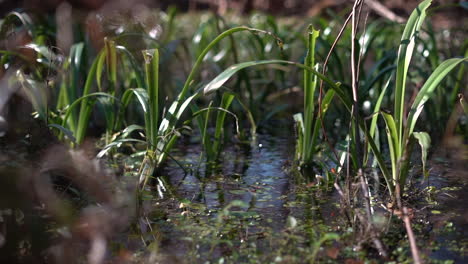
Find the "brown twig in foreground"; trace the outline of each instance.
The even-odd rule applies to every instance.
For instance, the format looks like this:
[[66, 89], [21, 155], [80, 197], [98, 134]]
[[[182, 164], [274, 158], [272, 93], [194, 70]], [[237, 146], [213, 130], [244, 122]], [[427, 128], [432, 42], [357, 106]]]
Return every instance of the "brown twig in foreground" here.
[[411, 251], [413, 259], [415, 264], [419, 264], [422, 263], [419, 254], [415, 238], [413, 231], [411, 227], [411, 223], [410, 219], [408, 215], [408, 211], [407, 207], [403, 207], [402, 209], [403, 215], [403, 220], [405, 224], [405, 228], [407, 233], [410, 244]]
[[419, 264], [422, 263], [420, 257], [413, 231], [411, 227], [411, 223], [407, 207], [406, 207], [402, 205], [401, 194], [401, 187], [399, 183], [397, 182], [395, 186], [396, 200], [399, 211], [400, 209], [400, 213], [399, 215], [403, 221], [405, 225], [405, 228], [407, 233], [411, 251], [413, 259], [415, 264]]
[[380, 254], [384, 257], [388, 257], [388, 255], [385, 249], [383, 244], [379, 238], [374, 226], [373, 222], [371, 209], [370, 198], [369, 188], [367, 182], [365, 181], [362, 169], [358, 169], [358, 173], [360, 180], [360, 184], [363, 195], [365, 199], [364, 202], [366, 211], [367, 219], [370, 231], [374, 245], [378, 250]]
[[[318, 114], [317, 116], [321, 123], [321, 128], [324, 139], [327, 143], [332, 151], [336, 159], [339, 160], [338, 156], [334, 148], [328, 139], [328, 137], [326, 133], [324, 124], [323, 119], [321, 115], [322, 111], [321, 104], [322, 106], [323, 89], [324, 82], [321, 78], [319, 87], [318, 106]], [[350, 13], [344, 23], [340, 30], [329, 51], [324, 62], [322, 69], [322, 74], [325, 75], [329, 59], [330, 59], [331, 55], [342, 35], [352, 16], [352, 13]]]
[[[356, 67], [360, 66], [358, 65], [355, 60], [356, 49], [355, 44], [360, 18], [363, 1], [356, 0], [353, 7], [352, 15], [351, 46], [351, 71], [353, 103], [352, 112], [352, 116], [354, 119], [354, 138], [356, 146], [355, 145], [357, 159], [356, 162], [358, 164], [358, 168], [361, 169], [362, 167], [361, 152], [362, 147], [361, 146], [359, 123], [360, 115], [359, 117], [358, 99], [359, 77], [357, 74], [358, 73]], [[360, 51], [359, 56], [360, 58]]]
[[[387, 258], [388, 254], [383, 244], [379, 238], [378, 231], [373, 224], [372, 217], [370, 210], [370, 204], [369, 195], [367, 191], [368, 188], [366, 183], [364, 181], [362, 176], [361, 179], [361, 186], [363, 194], [366, 200], [365, 203], [367, 218], [362, 214], [359, 208], [354, 208], [347, 199], [343, 191], [340, 186], [335, 182], [334, 186], [344, 202], [344, 206], [353, 211], [354, 214], [359, 220], [362, 225], [365, 226], [364, 230], [369, 236], [375, 247], [379, 252], [382, 257]], [[347, 219], [350, 224], [352, 224], [352, 218], [347, 210], [343, 210]]]
[[368, 6], [378, 14], [392, 21], [399, 23], [404, 23], [405, 21], [405, 19], [397, 15], [385, 6], [379, 2], [375, 0], [367, 0], [366, 3]]

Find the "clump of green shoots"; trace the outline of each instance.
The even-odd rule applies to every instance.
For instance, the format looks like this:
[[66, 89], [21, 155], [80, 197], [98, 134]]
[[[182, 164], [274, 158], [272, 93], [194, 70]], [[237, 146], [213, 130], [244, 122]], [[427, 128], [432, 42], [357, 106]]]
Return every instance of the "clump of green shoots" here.
[[384, 161], [382, 153], [378, 148], [372, 137], [374, 135], [378, 116], [374, 116], [370, 130], [366, 132], [369, 145], [373, 152], [386, 181], [391, 195], [400, 195], [395, 193], [395, 187], [399, 188], [405, 184], [409, 169], [410, 155], [414, 141], [417, 140], [421, 146], [422, 150], [423, 166], [425, 161], [430, 142], [430, 136], [425, 132], [414, 132], [415, 126], [427, 100], [431, 97], [441, 81], [458, 65], [467, 60], [466, 58], [456, 59], [449, 59], [440, 64], [429, 77], [417, 94], [406, 116], [404, 112], [407, 74], [412, 56], [414, 52], [415, 43], [426, 14], [426, 10], [430, 6], [431, 0], [426, 0], [421, 3], [413, 12], [407, 22], [403, 33], [397, 59], [397, 65], [395, 87], [394, 93], [395, 97], [393, 114], [381, 110], [380, 105], [389, 85], [384, 88], [377, 102], [375, 112], [378, 112], [385, 119], [387, 139], [390, 152], [391, 166], [391, 174], [388, 170]]
[[[315, 112], [315, 93], [318, 79], [316, 75], [304, 68], [304, 76], [303, 80], [304, 84], [304, 112], [293, 115], [296, 123], [297, 138], [296, 155], [296, 159], [300, 162], [300, 166], [308, 166], [312, 165], [314, 156], [317, 150], [318, 143], [317, 141], [319, 134], [320, 122], [319, 118], [323, 118], [334, 95], [334, 91], [331, 89], [327, 92], [320, 108], [321, 113]], [[309, 26], [308, 35], [308, 50], [304, 65], [308, 67], [318, 69], [315, 66], [315, 47], [316, 41], [319, 35], [319, 31], [315, 30], [312, 26]]]

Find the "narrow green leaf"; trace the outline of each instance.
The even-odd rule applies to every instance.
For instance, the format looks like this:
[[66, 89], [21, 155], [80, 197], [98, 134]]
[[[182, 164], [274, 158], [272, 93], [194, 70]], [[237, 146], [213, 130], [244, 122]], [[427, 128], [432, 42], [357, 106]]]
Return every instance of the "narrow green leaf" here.
[[[70, 51], [70, 55], [68, 61], [68, 68], [65, 64], [64, 71], [69, 73], [65, 77], [66, 83], [63, 84], [63, 106], [66, 107], [73, 103], [73, 102], [79, 98], [80, 89], [78, 88], [78, 84], [81, 78], [80, 73], [81, 64], [83, 60], [83, 56], [84, 43], [80, 42], [75, 44], [71, 46]], [[79, 120], [79, 114], [78, 109], [74, 109], [72, 114], [68, 123], [68, 127], [76, 134]]]
[[296, 144], [296, 159], [302, 161], [304, 155], [303, 151], [304, 139], [304, 124], [303, 117], [302, 113], [298, 113], [293, 115], [294, 123], [295, 121], [296, 137], [297, 137]]
[[92, 108], [92, 104], [89, 103], [88, 99], [88, 95], [90, 94], [96, 74], [98, 61], [99, 61], [99, 56], [103, 56], [104, 52], [101, 51], [97, 58], [94, 61], [88, 73], [84, 87], [82, 97], [80, 97], [84, 99], [77, 99], [81, 101], [81, 107], [80, 107], [77, 131], [75, 132], [77, 144], [81, 144], [83, 141], [86, 133]]
[[159, 127], [158, 134], [164, 138], [158, 141], [157, 149], [162, 152], [155, 163], [160, 164], [167, 158], [169, 152], [174, 145], [178, 137], [177, 133], [172, 133], [176, 126], [180, 118], [192, 101], [199, 96], [199, 92], [194, 94], [183, 101], [178, 110], [175, 110], [179, 104], [177, 100], [171, 105], [172, 113], [170, 109], [165, 117], [162, 121]]
[[[312, 135], [314, 132], [313, 126], [314, 120], [314, 110], [315, 102], [314, 98], [317, 81], [317, 76], [310, 72], [306, 69], [304, 69], [304, 106], [303, 104], [304, 112], [304, 133], [302, 149], [303, 154], [302, 161], [307, 164], [312, 162], [313, 149], [316, 147], [310, 143], [313, 141]], [[310, 24], [308, 32], [308, 50], [304, 65], [310, 68], [313, 68], [315, 63], [315, 50], [316, 40], [319, 36], [319, 31], [313, 29], [313, 28]]]
[[[66, 127], [65, 126], [71, 114], [78, 105], [82, 108], [80, 111], [80, 120], [86, 125], [79, 126], [74, 134], [81, 133], [81, 140], [83, 140], [88, 126], [87, 121], [88, 121], [95, 102], [95, 97], [103, 96], [106, 97], [110, 97], [116, 100], [118, 99], [106, 93], [97, 92], [95, 93], [91, 93], [81, 97], [74, 101], [67, 109], [64, 117], [62, 122], [62, 126]], [[79, 144], [83, 141], [78, 141], [78, 137], [77, 137], [76, 143]], [[83, 109], [83, 102], [86, 102], [86, 104]], [[87, 120], [85, 121], [82, 120]]]
[[128, 137], [131, 133], [135, 131], [140, 130], [144, 131], [144, 127], [138, 125], [132, 124], [124, 129], [121, 133], [120, 138], [124, 138]]
[[204, 87], [204, 93], [207, 94], [216, 91], [236, 73], [241, 70], [249, 67], [262, 65], [273, 64], [284, 64], [293, 65], [300, 68], [305, 69], [312, 73], [329, 85], [337, 94], [343, 102], [348, 109], [351, 109], [351, 101], [349, 97], [340, 87], [340, 84], [333, 81], [322, 74], [311, 68], [299, 63], [289, 61], [281, 60], [264, 60], [260, 61], [255, 61], [245, 62], [233, 65], [228, 68], [217, 76], [209, 83]]
[[144, 87], [144, 75], [142, 70], [132, 53], [126, 48], [123, 46], [117, 45], [116, 47], [117, 51], [118, 51], [127, 58], [131, 65], [131, 70], [133, 70], [135, 74], [135, 78], [137, 83], [137, 87]]
[[424, 132], [414, 132], [413, 135], [418, 141], [419, 144], [421, 148], [421, 159], [423, 167], [423, 173], [426, 178], [428, 175], [426, 169], [426, 164], [428, 152], [429, 149], [431, 144], [431, 139], [428, 133]]
[[112, 129], [114, 125], [116, 118], [116, 113], [114, 105], [114, 101], [113, 97], [106, 97], [101, 96], [97, 97], [98, 104], [97, 105], [104, 114], [104, 115], [106, 122], [106, 130], [109, 134], [112, 133]]
[[99, 158], [101, 158], [114, 147], [118, 147], [123, 143], [133, 142], [138, 143], [146, 143], [145, 141], [136, 139], [120, 139], [112, 142], [107, 145], [98, 153], [96, 157]]
[[31, 101], [34, 109], [38, 112], [39, 116], [42, 120], [47, 121], [47, 110], [48, 106], [47, 97], [47, 91], [46, 86], [43, 82], [39, 82], [32, 79], [26, 75], [20, 70], [18, 70], [16, 75], [21, 85], [27, 96]]
[[205, 150], [207, 157], [208, 161], [212, 161], [214, 157], [214, 151], [212, 147], [212, 143], [209, 136], [208, 129], [208, 125], [210, 118], [212, 107], [213, 101], [211, 101], [207, 108], [203, 109], [205, 113], [204, 115], [200, 115], [202, 122], [203, 120], [202, 126], [203, 126], [201, 130], [202, 132], [202, 143], [205, 148]]
[[104, 66], [106, 59], [106, 53], [104, 53], [103, 56], [99, 56], [98, 58], [96, 72], [96, 82], [98, 87], [98, 91], [103, 92], [102, 85], [102, 75], [104, 71]]
[[147, 132], [147, 140], [149, 140], [149, 146], [155, 148], [157, 144], [159, 119], [159, 52], [157, 48], [153, 50], [147, 50], [143, 51], [143, 55], [145, 62], [145, 69], [146, 77], [145, 81], [148, 94], [149, 115], [145, 117], [145, 122], [149, 122], [146, 124]]
[[369, 145], [369, 146], [373, 153], [377, 163], [383, 175], [386, 182], [389, 193], [392, 196], [394, 196], [394, 186], [392, 178], [392, 176], [389, 172], [382, 154], [376, 144], [373, 138], [365, 127], [364, 122], [360, 122], [360, 126], [361, 130], [365, 132], [366, 136], [366, 139]]
[[[199, 93], [195, 93], [195, 94], [191, 96], [184, 100], [179, 109], [178, 110], [177, 107], [179, 105], [179, 101], [175, 101], [171, 106], [168, 111], [168, 112], [165, 117], [162, 121], [159, 127], [159, 134], [162, 135], [166, 134], [170, 129], [175, 127], [175, 124], [186, 109], [195, 98], [199, 96]], [[177, 112], [176, 111], [177, 108]]]
[[49, 127], [52, 127], [57, 129], [62, 133], [69, 139], [74, 143], [76, 143], [76, 140], [74, 136], [72, 131], [60, 125], [56, 124], [48, 124]]
[[[217, 114], [215, 130], [213, 146], [213, 152], [214, 150], [216, 156], [215, 159], [218, 158], [221, 151], [221, 147], [223, 142], [224, 136], [224, 125], [226, 114], [227, 113], [223, 111], [219, 111]], [[224, 92], [222, 98], [222, 102], [221, 100], [220, 108], [223, 109], [228, 110], [232, 102], [235, 97], [233, 93]]]
[[34, 25], [31, 18], [28, 14], [23, 12], [24, 13], [16, 12], [15, 11], [7, 14], [4, 19], [2, 19], [0, 27], [0, 39], [4, 39], [6, 38], [6, 34], [10, 31], [11, 27], [11, 25], [15, 25], [15, 21], [19, 20], [28, 30], [29, 35], [33, 36], [33, 33]]
[[[189, 91], [190, 85], [191, 85], [203, 62], [208, 53], [222, 40], [227, 37], [228, 37], [237, 32], [245, 31], [249, 31], [255, 33], [261, 33], [269, 35], [273, 35], [271, 33], [261, 30], [242, 26], [238, 27], [234, 27], [225, 31], [219, 35], [205, 47], [198, 57], [189, 75], [186, 80], [182, 89], [178, 96], [173, 109], [172, 112], [168, 112], [171, 114], [175, 114], [173, 113], [178, 110], [179, 106], [178, 103], [182, 101], [185, 97]], [[278, 43], [280, 41], [277, 39]]]
[[399, 161], [401, 157], [400, 147], [400, 143], [398, 137], [398, 133], [395, 121], [394, 122], [393, 116], [384, 112], [380, 112], [384, 118], [386, 125], [386, 130], [389, 147], [392, 167], [392, 174], [394, 183], [399, 181], [398, 164]]
[[374, 137], [377, 126], [378, 113], [380, 112], [382, 102], [387, 90], [391, 83], [391, 79], [392, 77], [389, 78], [389, 79], [382, 90], [375, 104], [374, 111], [373, 110], [374, 115], [371, 120], [370, 133], [371, 136]]
[[117, 80], [117, 55], [115, 42], [106, 38], [104, 42], [105, 42], [105, 50], [106, 62], [108, 78], [111, 86], [111, 90], [112, 94], [115, 91], [116, 87], [115, 87]]
[[247, 113], [247, 117], [250, 123], [251, 127], [251, 135], [254, 139], [256, 137], [257, 125], [254, 118], [252, 113], [250, 109], [240, 100], [239, 96], [236, 96], [237, 101], [245, 112]]
[[406, 24], [402, 37], [398, 53], [395, 90], [395, 103], [394, 108], [395, 120], [398, 131], [399, 142], [403, 142], [402, 138], [403, 136], [403, 117], [404, 111], [407, 73], [412, 56], [414, 53], [415, 41], [421, 26], [426, 16], [426, 9], [431, 5], [431, 0], [426, 0], [421, 3], [418, 6], [411, 14]]
[[421, 89], [418, 93], [410, 109], [407, 122], [408, 129], [406, 135], [407, 138], [412, 133], [419, 116], [423, 109], [425, 102], [432, 96], [435, 89], [444, 78], [458, 65], [463, 62], [468, 60], [468, 58], [459, 59], [453, 58], [454, 59], [449, 59], [440, 64], [429, 77]]
[[[57, 69], [55, 62], [59, 61], [58, 60], [58, 56], [52, 50], [45, 46], [39, 45], [35, 43], [29, 43], [24, 46], [24, 48], [32, 49], [33, 50], [38, 53], [41, 57], [36, 60], [39, 62], [45, 64], [45, 65], [54, 69]], [[42, 58], [43, 58], [47, 59], [44, 62]]]
[[149, 106], [148, 105], [148, 95], [146, 90], [142, 88], [135, 88], [133, 89], [127, 89], [123, 94], [120, 100], [120, 107], [118, 113], [117, 120], [115, 125], [115, 129], [120, 129], [122, 125], [124, 120], [124, 116], [125, 112], [133, 97], [135, 95], [143, 111], [144, 116], [146, 116], [148, 111]]
[[[325, 116], [334, 97], [336, 93], [334, 90], [330, 89], [326, 93], [322, 101], [321, 110], [321, 118], [325, 118]], [[317, 143], [319, 136], [319, 130], [321, 126], [321, 120], [316, 118], [315, 122], [312, 136], [310, 137], [312, 138], [310, 148], [315, 150], [318, 143]], [[311, 156], [311, 160], [313, 158], [312, 157], [313, 153]]]

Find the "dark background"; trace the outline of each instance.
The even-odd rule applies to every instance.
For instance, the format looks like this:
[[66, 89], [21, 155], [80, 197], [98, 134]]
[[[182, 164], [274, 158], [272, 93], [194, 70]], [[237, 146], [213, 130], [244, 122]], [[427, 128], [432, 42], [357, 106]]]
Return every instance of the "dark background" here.
[[[205, 10], [209, 9], [223, 12], [228, 9], [233, 9], [237, 12], [242, 13], [248, 13], [254, 10], [266, 12], [279, 15], [313, 15], [318, 13], [325, 8], [340, 8], [352, 6], [353, 0], [132, 0], [69, 0], [68, 2], [75, 8], [86, 10], [96, 10], [105, 7], [113, 6], [116, 8], [123, 7], [140, 3], [152, 7], [166, 8], [171, 5], [175, 5], [181, 10], [185, 11], [192, 10]], [[48, 12], [53, 12], [60, 3], [65, 2], [65, 0], [4, 0], [0, 2], [0, 11], [2, 15], [16, 8], [23, 8], [37, 11]], [[398, 15], [406, 16], [421, 0], [374, 0], [383, 4]], [[433, 0], [433, 6], [456, 4], [462, 1], [458, 0]], [[443, 12], [454, 12], [460, 8], [448, 7]]]

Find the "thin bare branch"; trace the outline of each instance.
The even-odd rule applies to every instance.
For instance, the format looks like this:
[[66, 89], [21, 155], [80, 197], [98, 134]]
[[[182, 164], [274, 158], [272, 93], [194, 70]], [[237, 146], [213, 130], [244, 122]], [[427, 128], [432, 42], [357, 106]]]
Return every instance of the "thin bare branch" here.
[[408, 213], [408, 209], [407, 207], [403, 207], [402, 209], [403, 213], [403, 219], [410, 244], [411, 251], [414, 263], [418, 264], [422, 263], [420, 257], [415, 238], [411, 225], [411, 221]]
[[398, 23], [404, 23], [405, 21], [405, 19], [404, 18], [397, 15], [389, 9], [379, 2], [375, 0], [367, 0], [366, 4], [373, 10], [378, 14], [385, 18]]

